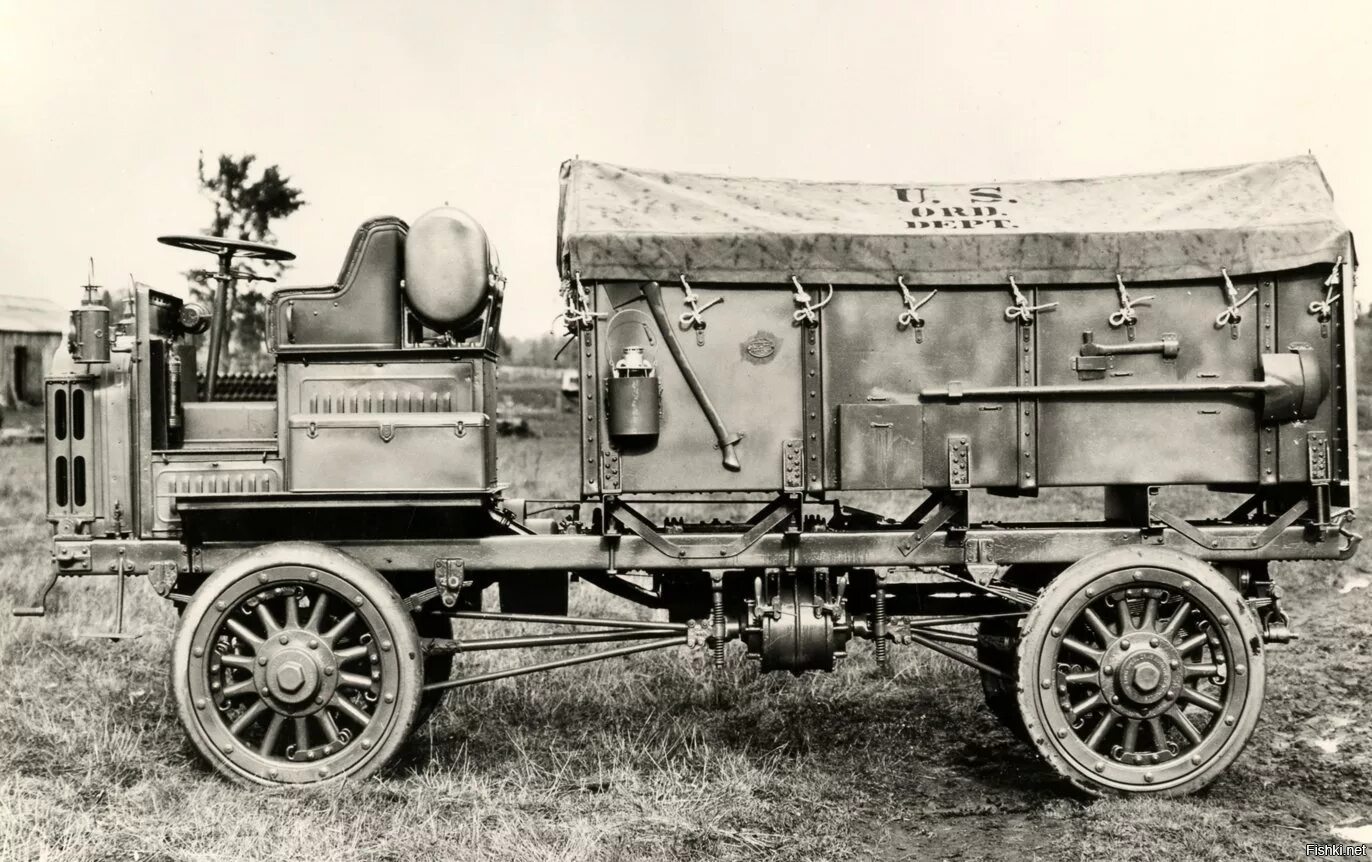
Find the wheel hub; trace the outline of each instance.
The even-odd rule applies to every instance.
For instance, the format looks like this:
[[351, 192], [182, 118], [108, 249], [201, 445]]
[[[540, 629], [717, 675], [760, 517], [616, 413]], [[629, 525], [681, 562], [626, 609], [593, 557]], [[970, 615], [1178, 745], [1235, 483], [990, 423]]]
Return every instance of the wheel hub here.
[[1115, 712], [1130, 718], [1144, 718], [1164, 712], [1174, 704], [1179, 696], [1183, 676], [1181, 655], [1169, 640], [1154, 633], [1137, 630], [1113, 641], [1103, 653], [1099, 675], [1101, 694]]
[[319, 690], [322, 670], [318, 663], [300, 650], [286, 649], [269, 658], [265, 673], [266, 685], [271, 697], [284, 703], [297, 704], [312, 699]]
[[257, 689], [274, 709], [286, 714], [307, 714], [315, 711], [331, 699], [335, 688], [337, 659], [327, 644], [320, 642], [318, 635], [302, 630], [290, 630], [270, 639], [261, 646], [254, 675]]
[[1172, 680], [1165, 655], [1159, 650], [1140, 651], [1121, 662], [1117, 677], [1119, 691], [1132, 702], [1141, 705], [1155, 704], [1168, 696]]

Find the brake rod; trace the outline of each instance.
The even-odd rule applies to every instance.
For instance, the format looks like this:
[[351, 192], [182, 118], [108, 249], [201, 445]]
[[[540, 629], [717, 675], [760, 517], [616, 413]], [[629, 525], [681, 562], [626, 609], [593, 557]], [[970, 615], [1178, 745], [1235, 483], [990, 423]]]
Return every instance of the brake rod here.
[[688, 645], [688, 638], [684, 637], [666, 638], [605, 651], [550, 661], [523, 667], [494, 671], [461, 678], [433, 683], [423, 686], [425, 692], [466, 686], [608, 659], [656, 649]]
[[503, 613], [472, 611], [459, 611], [446, 614], [452, 618], [484, 621], [541, 623], [559, 625], [574, 625], [629, 629], [669, 630], [675, 632], [687, 632], [689, 625], [682, 623], [617, 619], [589, 618], [548, 615]]
[[970, 657], [914, 632], [905, 632], [901, 639], [905, 641], [923, 646], [976, 669], [1003, 679], [1010, 679], [1011, 675], [1000, 669]]
[[517, 636], [473, 639], [461, 639], [439, 638], [424, 639], [425, 652], [431, 654], [446, 654], [488, 650], [513, 649], [591, 643], [604, 643], [620, 641], [658, 639], [675, 635], [674, 630], [660, 628], [656, 629], [637, 629]]

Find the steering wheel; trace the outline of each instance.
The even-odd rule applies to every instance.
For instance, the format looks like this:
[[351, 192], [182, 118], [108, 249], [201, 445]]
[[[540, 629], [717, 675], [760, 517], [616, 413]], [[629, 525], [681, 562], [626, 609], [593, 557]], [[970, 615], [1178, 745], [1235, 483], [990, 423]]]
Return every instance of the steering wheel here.
[[209, 276], [216, 279], [211, 320], [206, 369], [206, 399], [211, 401], [215, 399], [220, 361], [228, 331], [230, 312], [228, 306], [229, 287], [240, 279], [272, 280], [258, 277], [247, 271], [235, 271], [232, 266], [234, 257], [276, 262], [293, 260], [296, 256], [289, 251], [265, 244], [228, 238], [197, 235], [165, 235], [157, 238], [159, 242], [173, 247], [217, 255], [219, 265], [219, 272]]
[[174, 247], [189, 250], [210, 253], [220, 257], [230, 256], [269, 261], [289, 261], [295, 259], [295, 254], [289, 251], [261, 243], [218, 237], [198, 235], [167, 235], [158, 237], [158, 242]]

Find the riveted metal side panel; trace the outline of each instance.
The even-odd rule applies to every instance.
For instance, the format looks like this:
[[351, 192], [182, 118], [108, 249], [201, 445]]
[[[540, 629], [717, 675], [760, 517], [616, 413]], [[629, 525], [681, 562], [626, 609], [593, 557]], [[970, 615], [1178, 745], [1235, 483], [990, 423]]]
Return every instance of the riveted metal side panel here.
[[276, 458], [265, 460], [260, 457], [217, 453], [191, 456], [168, 456], [174, 460], [153, 462], [153, 484], [155, 496], [155, 517], [153, 536], [169, 537], [180, 534], [181, 519], [176, 507], [178, 499], [203, 495], [218, 496], [249, 496], [281, 492], [284, 487], [282, 462]]
[[[494, 425], [499, 403], [497, 386], [498, 376], [497, 361], [487, 358], [478, 361], [480, 370], [479, 385], [473, 404], [474, 412], [481, 413], [488, 417], [488, 424]], [[497, 467], [498, 461], [498, 434], [496, 428], [490, 428], [483, 439], [484, 445], [485, 474], [492, 486], [498, 483]]]
[[433, 361], [347, 362], [280, 362], [277, 373], [285, 380], [281, 436], [286, 449], [286, 478], [289, 491], [373, 490], [462, 491], [486, 490], [494, 484], [492, 424], [487, 414], [473, 409], [479, 403], [480, 383], [490, 372], [477, 366], [484, 360], [447, 358]]
[[1356, 315], [1355, 292], [1357, 281], [1354, 252], [1351, 243], [1344, 254], [1343, 275], [1340, 305], [1340, 342], [1336, 354], [1340, 359], [1339, 381], [1344, 385], [1335, 456], [1336, 474], [1341, 480], [1339, 488], [1343, 493], [1335, 495], [1334, 504], [1339, 505], [1357, 506], [1359, 502], [1358, 489], [1358, 440], [1357, 413], [1355, 406], [1357, 392], [1355, 338], [1355, 321]]
[[893, 490], [923, 487], [923, 425], [920, 405], [843, 404], [838, 406], [839, 420], [838, 449], [841, 460], [840, 473], [841, 487], [847, 490]]
[[[955, 381], [966, 387], [1016, 385], [1017, 379], [1016, 345], [1020, 325], [1005, 319], [1004, 310], [1011, 300], [1009, 290], [996, 287], [946, 287], [919, 309], [924, 321], [921, 332], [899, 325], [898, 316], [906, 309], [895, 283], [888, 288], [839, 286], [824, 312], [824, 408], [828, 426], [826, 487], [847, 487], [839, 471], [841, 439], [838, 426], [840, 405], [919, 405], [921, 389], [946, 387]], [[1016, 485], [1016, 418], [1014, 404], [965, 401], [961, 403], [931, 402], [922, 405], [922, 469], [906, 473], [907, 480], [920, 476], [920, 483], [906, 487], [948, 487], [948, 438], [968, 437], [970, 452], [970, 484], [979, 487]], [[919, 300], [927, 296], [933, 288], [915, 290]]]
[[[1333, 457], [1342, 445], [1343, 435], [1339, 419], [1345, 391], [1344, 366], [1342, 355], [1342, 316], [1337, 305], [1333, 306], [1328, 321], [1310, 310], [1311, 303], [1323, 300], [1325, 293], [1324, 282], [1333, 270], [1332, 266], [1281, 274], [1274, 277], [1275, 286], [1274, 347], [1276, 352], [1284, 352], [1298, 346], [1309, 346], [1328, 386], [1328, 391], [1314, 418], [1305, 422], [1285, 423], [1276, 427], [1278, 482], [1302, 483], [1310, 480], [1309, 470], [1311, 433], [1324, 435]], [[1316, 448], [1322, 445], [1316, 436]]]
[[[601, 481], [600, 413], [601, 373], [595, 317], [591, 326], [581, 331], [577, 337], [581, 378], [579, 403], [581, 423], [580, 436], [580, 466], [582, 495], [586, 497], [597, 496], [603, 492]], [[590, 311], [594, 313], [600, 300], [601, 290], [589, 291]], [[650, 318], [647, 325], [653, 325]]]
[[[724, 301], [704, 311], [705, 330], [678, 326], [679, 316], [688, 310], [680, 286], [662, 284], [663, 301], [676, 340], [728, 432], [742, 436], [736, 447], [740, 470], [727, 470], [712, 427], [647, 309], [637, 283], [609, 282], [595, 286], [596, 308], [609, 316], [597, 324], [597, 356], [584, 358], [597, 360], [595, 384], [584, 388], [602, 398], [614, 364], [627, 346], [642, 346], [645, 359], [654, 366], [661, 391], [660, 432], [655, 440], [625, 445], [609, 439], [607, 419], [602, 415], [595, 431], [605, 448], [613, 447], [618, 453], [621, 493], [697, 491], [781, 491], [786, 440], [802, 438], [802, 352], [809, 329], [793, 321], [794, 304], [791, 291], [778, 285], [736, 286], [717, 291], [711, 284], [692, 284], [704, 302], [722, 296]], [[812, 461], [806, 451], [807, 485]], [[583, 423], [583, 438], [594, 433]]]
[[[1128, 284], [1130, 299], [1153, 298], [1135, 306], [1136, 324], [1112, 325], [1111, 318], [1122, 310], [1116, 284], [1041, 287], [1037, 301], [1059, 303], [1052, 311], [1038, 314], [1039, 383], [1046, 386], [1222, 383], [1257, 380], [1262, 323], [1255, 298], [1245, 305], [1237, 333], [1215, 322], [1228, 301], [1218, 272], [1214, 280]], [[1258, 479], [1258, 398], [1240, 395], [1182, 394], [1100, 398], [1052, 398], [1039, 401], [1040, 478], [1042, 485], [1113, 485], [1247, 483]], [[1102, 368], [1083, 364], [1085, 340], [1104, 346], [1162, 343], [1165, 336], [1176, 338], [1180, 350], [1172, 357], [1160, 351], [1103, 357]], [[1253, 279], [1234, 279], [1241, 296], [1255, 286]]]

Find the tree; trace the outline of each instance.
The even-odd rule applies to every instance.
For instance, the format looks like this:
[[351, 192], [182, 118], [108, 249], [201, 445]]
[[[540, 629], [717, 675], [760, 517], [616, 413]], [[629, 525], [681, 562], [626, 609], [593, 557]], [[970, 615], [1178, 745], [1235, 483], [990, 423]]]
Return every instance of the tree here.
[[[274, 222], [289, 216], [307, 203], [278, 165], [267, 166], [255, 178], [253, 168], [257, 158], [254, 154], [235, 156], [221, 153], [213, 172], [209, 171], [202, 151], [198, 161], [198, 178], [201, 191], [213, 202], [214, 214], [207, 231], [209, 235], [272, 244], [276, 238], [271, 228]], [[265, 363], [262, 347], [266, 330], [266, 297], [249, 280], [230, 292], [227, 306], [230, 310], [230, 337], [225, 346], [225, 370], [260, 371]], [[193, 284], [192, 293], [201, 302], [212, 300], [213, 283], [204, 269], [187, 273]], [[235, 261], [235, 267], [275, 278], [285, 272], [286, 264], [254, 262], [267, 268], [265, 272], [251, 269], [245, 261]]]

